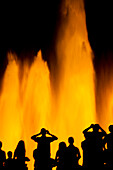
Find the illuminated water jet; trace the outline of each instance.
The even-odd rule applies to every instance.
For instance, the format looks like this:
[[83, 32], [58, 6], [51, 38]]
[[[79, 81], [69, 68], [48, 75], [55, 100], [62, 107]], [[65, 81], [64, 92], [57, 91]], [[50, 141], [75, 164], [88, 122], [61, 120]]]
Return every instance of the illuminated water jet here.
[[[61, 9], [61, 24], [57, 32], [57, 36], [55, 50], [57, 58], [57, 64], [53, 66], [53, 62], [50, 63], [51, 71], [50, 73], [47, 64], [47, 63], [43, 61], [41, 56], [41, 52], [35, 57], [34, 61], [30, 67], [26, 60], [21, 68], [21, 63], [14, 54], [9, 53], [9, 62], [6, 69], [3, 80], [3, 87], [0, 98], [0, 114], [1, 112], [0, 128], [2, 129], [0, 137], [4, 144], [4, 148], [6, 151], [15, 149], [16, 145], [20, 139], [25, 140], [26, 146], [27, 156], [32, 158], [32, 153], [36, 146], [31, 140], [30, 137], [38, 131], [39, 132], [42, 127], [44, 127], [51, 131], [54, 134], [59, 137], [58, 142], [54, 142], [52, 145], [52, 152], [51, 156], [55, 158], [55, 153], [57, 149], [59, 141], [65, 141], [67, 144], [68, 136], [73, 136], [75, 139], [75, 144], [80, 150], [81, 142], [83, 139], [82, 130], [88, 126], [92, 123], [96, 121], [95, 110], [95, 100], [94, 81], [95, 75], [92, 62], [92, 52], [88, 40], [85, 18], [85, 12], [84, 7], [83, 0], [76, 1], [70, 0], [66, 0], [62, 2]], [[51, 78], [50, 80], [51, 75], [56, 77], [54, 84]], [[54, 70], [51, 69], [55, 67], [57, 75], [54, 74]], [[31, 170], [33, 166], [33, 161], [29, 166]]]

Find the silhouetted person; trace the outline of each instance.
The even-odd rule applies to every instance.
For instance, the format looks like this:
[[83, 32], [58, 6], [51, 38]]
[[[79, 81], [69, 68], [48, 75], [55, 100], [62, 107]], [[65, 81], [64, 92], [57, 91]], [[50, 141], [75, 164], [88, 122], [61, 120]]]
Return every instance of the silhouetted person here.
[[0, 169], [3, 169], [5, 164], [6, 157], [5, 150], [4, 152], [1, 148], [2, 148], [2, 142], [0, 141]]
[[[38, 143], [39, 160], [38, 163], [39, 161], [39, 167], [38, 165], [39, 169], [44, 170], [42, 169], [46, 169], [47, 170], [52, 169], [51, 166], [50, 161], [51, 163], [50, 156], [50, 143], [53, 142], [53, 141], [58, 139], [57, 137], [49, 133], [49, 131], [43, 128], [42, 128], [40, 133], [32, 136], [31, 139], [32, 139], [36, 142]], [[52, 137], [47, 137], [46, 134], [50, 135]], [[40, 137], [38, 136], [41, 135]]]
[[14, 152], [14, 159], [16, 159], [16, 166], [19, 170], [20, 169], [26, 170], [27, 168], [27, 164], [26, 166], [25, 161], [30, 161], [29, 158], [25, 157], [26, 150], [25, 149], [25, 144], [23, 140], [20, 140]]
[[56, 154], [55, 161], [56, 161], [57, 169], [58, 170], [65, 170], [66, 168], [66, 158], [67, 154], [66, 156], [67, 150], [66, 143], [64, 142], [60, 142], [59, 144], [59, 148]]
[[[88, 149], [88, 157], [90, 157], [90, 165], [93, 167], [103, 167], [103, 163], [104, 165], [103, 160], [103, 138], [106, 134], [106, 132], [97, 124], [93, 125], [95, 124], [90, 124], [92, 125], [83, 131], [83, 132], [87, 140], [89, 146], [87, 146], [91, 149]], [[92, 132], [89, 132], [90, 129], [92, 129]]]
[[39, 162], [40, 159], [39, 156], [38, 146], [37, 149], [36, 148], [33, 152], [33, 158], [35, 159], [34, 166], [34, 170], [38, 170]]
[[87, 168], [92, 166], [92, 146], [93, 148], [91, 138], [87, 137], [88, 136], [84, 134], [85, 139], [86, 140], [82, 141], [81, 146], [83, 150], [83, 167]]
[[104, 140], [104, 144], [107, 144], [107, 149], [105, 151], [105, 162], [107, 165], [107, 167], [113, 168], [113, 125], [110, 125], [109, 128], [110, 133], [105, 136]]
[[14, 159], [12, 157], [12, 152], [10, 151], [8, 151], [7, 156], [8, 154], [8, 159], [6, 159], [5, 166], [7, 170], [11, 170], [14, 169]]
[[78, 148], [74, 146], [74, 138], [73, 137], [69, 137], [68, 139], [69, 145], [67, 148], [67, 165], [68, 169], [72, 170], [71, 169], [79, 168], [80, 167], [78, 162], [81, 157], [80, 153]]

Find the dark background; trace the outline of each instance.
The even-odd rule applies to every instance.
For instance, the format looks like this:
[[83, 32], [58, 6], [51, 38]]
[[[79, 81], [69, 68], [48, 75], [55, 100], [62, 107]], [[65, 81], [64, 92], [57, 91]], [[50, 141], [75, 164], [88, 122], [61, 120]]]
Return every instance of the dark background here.
[[[3, 74], [7, 63], [7, 56], [6, 58], [7, 51], [12, 51], [17, 53], [19, 58], [23, 61], [26, 56], [31, 62], [34, 56], [40, 48], [44, 54], [50, 46], [52, 49], [52, 45], [54, 45], [55, 39], [55, 34], [60, 21], [59, 15], [59, 11], [61, 0], [37, 0], [37, 3], [29, 2], [24, 3], [19, 2], [7, 3], [7, 2], [0, 4], [0, 78]], [[88, 32], [88, 36], [90, 43], [95, 55], [94, 64], [95, 70], [98, 70], [99, 64], [103, 59], [107, 60], [108, 55], [102, 55], [113, 51], [113, 25], [112, 27], [113, 18], [112, 20], [113, 12], [112, 1], [96, 0], [85, 0], [86, 20]], [[44, 59], [49, 62], [49, 59], [43, 54]], [[110, 59], [111, 63], [113, 62], [112, 56]]]

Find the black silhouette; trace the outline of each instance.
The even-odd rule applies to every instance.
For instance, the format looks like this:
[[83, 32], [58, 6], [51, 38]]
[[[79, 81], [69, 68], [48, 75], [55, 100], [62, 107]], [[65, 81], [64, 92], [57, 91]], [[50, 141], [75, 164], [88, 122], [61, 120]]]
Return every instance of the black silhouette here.
[[[106, 132], [97, 124], [90, 124], [92, 125], [83, 131], [83, 132], [86, 139], [82, 144], [83, 151], [84, 155], [85, 162], [85, 166], [92, 167], [92, 166], [96, 168], [97, 167], [103, 167], [104, 164], [103, 159], [103, 137], [106, 136]], [[89, 132], [90, 129], [94, 130], [91, 132]], [[87, 158], [87, 162], [86, 160]]]
[[[57, 150], [55, 159], [51, 159], [50, 148], [50, 143], [58, 139], [57, 137], [49, 133], [49, 131], [43, 128], [42, 128], [40, 133], [35, 135], [30, 138], [34, 140], [34, 141], [38, 143], [37, 147], [33, 152], [33, 158], [35, 159], [34, 166], [34, 170], [52, 170], [52, 168], [56, 166], [56, 170], [72, 170], [80, 168], [90, 169], [94, 169], [98, 168], [105, 169], [113, 168], [113, 125], [110, 125], [109, 128], [110, 133], [108, 134], [97, 124], [91, 124], [90, 127], [86, 128], [83, 132], [85, 139], [81, 144], [81, 146], [83, 150], [83, 166], [79, 166], [79, 160], [81, 157], [80, 152], [78, 148], [74, 146], [74, 139], [75, 138], [71, 137], [68, 138], [69, 146], [67, 147], [65, 142], [60, 142], [58, 152]], [[12, 158], [12, 153], [10, 150], [7, 154], [9, 159], [6, 159], [5, 151], [2, 150], [2, 143], [0, 140], [0, 170], [11, 170], [9, 169], [16, 170], [28, 170], [26, 162], [31, 160], [27, 157], [26, 156], [25, 144], [23, 140], [20, 140], [14, 152], [14, 158]], [[49, 135], [51, 136], [46, 136]]]
[[23, 140], [20, 140], [19, 143], [18, 143], [14, 153], [14, 158], [16, 158], [22, 160], [25, 158], [25, 151], [26, 153], [25, 148], [25, 144]]
[[67, 148], [67, 165], [68, 169], [72, 170], [71, 169], [79, 168], [80, 167], [79, 162], [78, 162], [81, 157], [80, 153], [78, 148], [74, 146], [74, 138], [73, 137], [69, 137], [68, 139], [69, 145]]
[[3, 169], [5, 165], [6, 156], [5, 151], [4, 152], [1, 148], [2, 148], [2, 142], [0, 141], [0, 169]]
[[25, 149], [25, 144], [23, 140], [20, 140], [14, 152], [14, 156], [16, 168], [18, 169], [27, 170], [27, 164], [25, 164], [25, 161], [30, 161], [28, 157], [25, 157], [26, 150]]
[[56, 154], [55, 161], [56, 161], [57, 169], [58, 170], [65, 170], [66, 168], [66, 162], [67, 158], [66, 160], [67, 153], [67, 149], [66, 144], [65, 142], [60, 142], [59, 144], [59, 148]]
[[91, 139], [87, 137], [88, 136], [84, 134], [85, 139], [81, 144], [82, 150], [83, 148], [83, 167], [87, 168], [92, 166], [92, 146], [93, 148], [92, 144]]
[[8, 151], [7, 156], [8, 154], [8, 159], [6, 159], [5, 166], [6, 169], [9, 170], [14, 169], [14, 159], [12, 157], [12, 152], [10, 151]]
[[105, 154], [104, 153], [105, 158], [104, 156], [105, 160], [106, 166], [107, 167], [113, 168], [113, 125], [110, 125], [109, 128], [110, 133], [105, 136], [104, 140], [104, 144], [107, 144], [107, 149], [106, 147], [104, 152]]
[[[49, 131], [43, 128], [42, 128], [40, 133], [32, 136], [31, 139], [32, 139], [36, 142], [38, 143], [38, 153], [37, 151], [39, 159], [39, 160], [34, 162], [36, 163], [36, 162], [39, 164], [37, 165], [39, 170], [42, 169], [40, 170], [44, 169], [48, 170], [52, 169], [51, 161], [50, 156], [50, 143], [53, 142], [53, 141], [58, 139], [57, 137], [49, 133]], [[47, 137], [46, 134], [50, 135], [52, 137]], [[41, 135], [41, 137], [37, 137], [40, 135]], [[35, 166], [36, 168], [36, 165]]]
[[37, 170], [39, 167], [38, 168], [39, 164], [39, 159], [40, 161], [38, 148], [37, 146], [37, 150], [36, 148], [33, 152], [33, 158], [35, 159], [34, 166], [34, 170]]

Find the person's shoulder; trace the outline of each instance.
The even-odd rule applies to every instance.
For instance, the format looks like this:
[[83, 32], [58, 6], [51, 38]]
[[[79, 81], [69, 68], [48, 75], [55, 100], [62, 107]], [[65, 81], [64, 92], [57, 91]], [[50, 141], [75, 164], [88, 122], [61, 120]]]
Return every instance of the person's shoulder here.
[[5, 151], [2, 150], [0, 151], [2, 155], [5, 155]]
[[93, 132], [89, 131], [90, 132], [87, 132], [86, 136], [89, 137], [93, 136]]
[[79, 151], [79, 148], [75, 146], [74, 145], [74, 149], [77, 151]]
[[113, 134], [110, 133], [106, 135], [106, 137], [107, 139], [112, 138], [113, 138]]
[[40, 142], [42, 139], [42, 137], [38, 137], [33, 141], [38, 142]]
[[74, 145], [73, 146], [69, 145], [68, 147], [67, 145], [67, 149], [69, 149], [73, 147]]
[[5, 151], [1, 150], [2, 153], [5, 153]]

